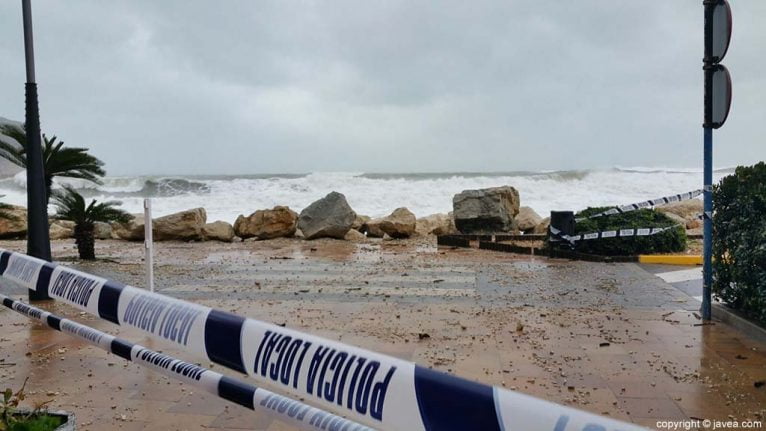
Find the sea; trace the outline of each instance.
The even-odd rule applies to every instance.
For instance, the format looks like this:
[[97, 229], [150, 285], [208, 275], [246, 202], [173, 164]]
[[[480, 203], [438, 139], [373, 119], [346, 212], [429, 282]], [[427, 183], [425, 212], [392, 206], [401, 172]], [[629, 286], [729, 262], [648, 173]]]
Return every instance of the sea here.
[[[106, 177], [101, 185], [69, 180], [62, 181], [79, 189], [84, 196], [102, 201], [115, 200], [122, 202], [122, 208], [131, 213], [143, 213], [143, 198], [151, 198], [154, 217], [202, 206], [207, 210], [208, 221], [223, 220], [232, 224], [239, 214], [249, 215], [256, 210], [285, 205], [299, 212], [311, 203], [332, 191], [343, 193], [351, 207], [359, 214], [377, 217], [386, 215], [399, 207], [406, 207], [418, 217], [452, 211], [452, 196], [464, 190], [511, 185], [519, 191], [522, 206], [529, 206], [544, 218], [553, 210], [579, 210], [593, 206], [621, 205], [702, 188], [702, 172], [695, 169], [658, 167], [614, 167], [605, 169], [554, 171], [522, 171], [483, 173], [461, 172], [433, 173], [379, 173], [321, 172], [296, 174], [125, 176]], [[26, 206], [25, 172], [0, 179], [0, 202]], [[722, 168], [714, 171], [714, 182], [733, 172], [733, 168]], [[50, 214], [56, 210], [51, 204]]]

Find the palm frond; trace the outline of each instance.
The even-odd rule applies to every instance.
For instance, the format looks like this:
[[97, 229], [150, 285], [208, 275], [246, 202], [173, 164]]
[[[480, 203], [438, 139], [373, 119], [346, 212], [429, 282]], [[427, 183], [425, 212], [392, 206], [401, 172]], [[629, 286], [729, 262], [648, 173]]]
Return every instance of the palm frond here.
[[0, 126], [0, 133], [16, 141], [20, 145], [24, 148], [26, 147], [26, 133], [25, 129], [21, 126], [16, 124], [4, 124]]
[[[0, 126], [0, 133], [11, 139], [0, 139], [0, 157], [1, 157], [18, 166], [26, 168], [26, 156], [25, 152], [26, 140], [26, 135], [23, 129], [19, 125], [5, 124]], [[10, 140], [14, 142], [9, 142]]]
[[61, 190], [57, 192], [52, 196], [57, 213], [53, 216], [58, 219], [70, 220], [78, 224], [92, 224], [96, 222], [114, 222], [112, 221], [126, 222], [133, 218], [128, 213], [116, 207], [122, 204], [117, 201], [110, 201], [98, 203], [94, 198], [87, 206], [85, 200], [82, 195], [69, 185], [65, 185]]
[[88, 148], [67, 147], [63, 147], [64, 141], [56, 142], [56, 137], [49, 138], [45, 138], [43, 153], [46, 169], [46, 177], [63, 177], [83, 179], [93, 182], [97, 184], [102, 184], [100, 177], [103, 177], [106, 173], [102, 167], [104, 163], [96, 157], [88, 154]]
[[[88, 153], [88, 148], [70, 147], [64, 147], [64, 141], [58, 141], [56, 136], [49, 137], [43, 133], [42, 150], [43, 154], [44, 172], [48, 196], [52, 195], [51, 189], [54, 177], [63, 177], [81, 179], [89, 181], [99, 185], [103, 184], [101, 177], [105, 176], [106, 172], [103, 168], [104, 164], [101, 160]], [[0, 140], [0, 157], [5, 159], [14, 164], [23, 168], [27, 166], [26, 151], [27, 141], [25, 132], [23, 128], [14, 124], [0, 125], [0, 133], [11, 139]]]

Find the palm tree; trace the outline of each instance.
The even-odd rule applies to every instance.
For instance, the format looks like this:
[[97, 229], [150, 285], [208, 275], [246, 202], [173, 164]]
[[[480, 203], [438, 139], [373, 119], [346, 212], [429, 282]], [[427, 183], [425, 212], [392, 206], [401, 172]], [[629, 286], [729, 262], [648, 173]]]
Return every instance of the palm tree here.
[[94, 199], [87, 207], [83, 196], [70, 186], [65, 185], [62, 190], [55, 193], [53, 197], [57, 211], [53, 218], [61, 220], [69, 220], [75, 222], [74, 235], [80, 258], [86, 260], [95, 260], [94, 241], [94, 222], [128, 222], [132, 217], [126, 212], [117, 208], [122, 202], [110, 201], [99, 203]]
[[[53, 177], [63, 177], [83, 179], [102, 185], [100, 178], [104, 176], [103, 162], [94, 156], [90, 155], [87, 148], [77, 148], [63, 147], [64, 141], [56, 142], [57, 136], [50, 138], [43, 134], [43, 153], [44, 173], [46, 184], [46, 203], [50, 200]], [[27, 166], [26, 151], [27, 140], [25, 130], [17, 124], [2, 124], [0, 128], [0, 132], [17, 142], [13, 143], [0, 140], [0, 156], [14, 164], [23, 168]]]

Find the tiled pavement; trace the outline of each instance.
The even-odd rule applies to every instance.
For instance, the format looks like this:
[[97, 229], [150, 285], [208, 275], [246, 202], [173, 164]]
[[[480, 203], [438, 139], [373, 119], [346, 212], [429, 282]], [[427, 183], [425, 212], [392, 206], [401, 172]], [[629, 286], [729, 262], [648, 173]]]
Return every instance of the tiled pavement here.
[[[405, 253], [367, 267], [368, 256], [355, 262], [317, 259], [267, 261], [268, 267], [232, 262], [225, 274], [206, 273], [204, 285], [217, 287], [208, 291], [195, 290], [203, 283], [188, 281], [162, 284], [164, 293], [267, 320], [439, 368], [470, 378], [652, 427], [662, 419], [707, 418], [765, 419], [766, 389], [753, 384], [766, 379], [766, 347], [723, 324], [703, 325], [695, 314], [699, 304], [681, 288], [677, 289], [651, 273], [668, 273], [678, 269], [628, 264], [598, 264], [549, 261], [540, 258], [496, 259], [491, 252], [454, 250], [438, 257], [421, 260]], [[0, 310], [0, 387], [17, 385], [30, 376], [31, 400], [54, 399], [55, 406], [77, 412], [80, 429], [208, 430], [213, 429], [290, 429], [287, 425], [198, 392], [56, 332], [33, 325], [16, 314]], [[163, 348], [138, 334], [83, 315], [57, 303], [52, 308], [85, 323], [154, 348]], [[258, 283], [257, 292], [242, 292], [241, 285], [246, 273], [266, 274]], [[182, 273], [192, 265], [199, 270], [201, 262], [159, 266], [160, 278], [167, 270]], [[101, 263], [104, 271], [120, 272], [120, 266]], [[297, 285], [283, 282], [288, 273], [301, 280]], [[165, 352], [184, 358], [186, 354], [165, 348]], [[446, 296], [433, 295], [444, 284]], [[429, 339], [419, 340], [418, 333], [430, 333]], [[361, 290], [349, 290], [346, 286], [361, 286]]]

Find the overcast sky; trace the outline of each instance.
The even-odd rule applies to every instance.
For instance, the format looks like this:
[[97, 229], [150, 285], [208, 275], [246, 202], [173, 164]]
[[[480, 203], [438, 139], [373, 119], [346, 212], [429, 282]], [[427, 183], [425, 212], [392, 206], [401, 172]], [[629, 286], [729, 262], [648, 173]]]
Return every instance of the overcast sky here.
[[[700, 166], [702, 155], [702, 1], [694, 0], [648, 2], [603, 0], [451, 1], [157, 1], [33, 0], [37, 68], [43, 131], [63, 138], [67, 144], [88, 147], [107, 163], [109, 174], [238, 174], [325, 171], [380, 172], [572, 169], [620, 166]], [[766, 160], [766, 0], [732, 0], [735, 34], [725, 63], [733, 75], [734, 102], [728, 123], [714, 134], [716, 167]], [[24, 102], [24, 63], [20, 1], [0, 1], [0, 116], [22, 121]]]

